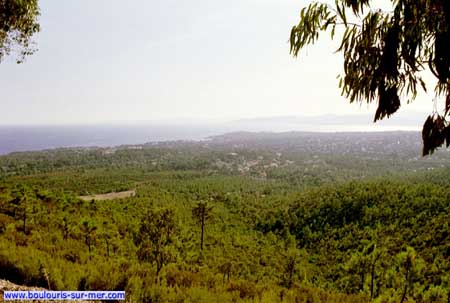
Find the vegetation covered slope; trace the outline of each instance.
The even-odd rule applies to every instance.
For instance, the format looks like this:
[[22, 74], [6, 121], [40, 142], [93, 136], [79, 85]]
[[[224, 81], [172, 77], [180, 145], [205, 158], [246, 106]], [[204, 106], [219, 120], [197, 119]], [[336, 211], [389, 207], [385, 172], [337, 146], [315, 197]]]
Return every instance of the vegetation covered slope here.
[[[50, 151], [10, 155], [0, 158], [5, 175], [0, 186], [0, 278], [16, 283], [58, 289], [126, 290], [129, 300], [141, 302], [367, 302], [372, 299], [381, 302], [448, 302], [450, 287], [450, 244], [449, 237], [450, 189], [447, 181], [450, 173], [444, 158], [399, 162], [397, 171], [388, 166], [380, 166], [372, 173], [364, 171], [396, 156], [380, 153], [377, 160], [360, 160], [368, 155], [352, 145], [345, 156], [324, 152], [275, 147], [289, 145], [285, 138], [275, 138], [276, 144], [253, 138], [228, 142], [178, 143], [117, 149], [114, 153], [105, 153], [105, 149]], [[78, 195], [135, 189], [136, 195], [125, 199], [84, 201]], [[54, 165], [66, 157], [67, 165]], [[91, 161], [92, 154], [98, 154], [99, 161]], [[305, 138], [297, 139], [290, 144], [300, 144]], [[375, 149], [369, 140], [365, 149]], [[313, 170], [315, 183], [307, 174]], [[205, 216], [198, 209], [206, 205]], [[20, 163], [29, 163], [25, 171]], [[360, 181], [362, 171], [366, 176]]]

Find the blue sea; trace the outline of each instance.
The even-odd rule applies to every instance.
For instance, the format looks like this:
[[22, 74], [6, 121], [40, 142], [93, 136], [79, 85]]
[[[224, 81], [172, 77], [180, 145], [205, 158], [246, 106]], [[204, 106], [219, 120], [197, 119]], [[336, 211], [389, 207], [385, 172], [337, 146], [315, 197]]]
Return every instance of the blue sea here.
[[200, 140], [210, 136], [219, 134], [220, 132], [200, 126], [166, 126], [144, 125], [97, 125], [93, 126], [0, 126], [0, 154], [5, 154], [17, 151], [27, 151], [49, 149], [63, 147], [83, 147], [96, 146], [101, 147], [164, 141], [181, 140]]

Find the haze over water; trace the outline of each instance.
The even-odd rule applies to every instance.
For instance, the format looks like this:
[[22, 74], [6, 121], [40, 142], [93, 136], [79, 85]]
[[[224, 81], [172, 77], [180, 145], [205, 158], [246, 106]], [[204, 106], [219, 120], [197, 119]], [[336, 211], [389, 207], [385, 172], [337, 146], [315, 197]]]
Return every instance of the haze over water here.
[[296, 131], [319, 132], [357, 132], [380, 131], [418, 131], [421, 125], [416, 119], [408, 120], [393, 120], [375, 124], [362, 117], [334, 116], [322, 116], [318, 117], [275, 117], [241, 120], [226, 122], [185, 122], [124, 124], [45, 126], [0, 126], [0, 154], [5, 154], [16, 151], [23, 151], [38, 150], [65, 147], [87, 147], [96, 146], [101, 147], [164, 141], [183, 140], [200, 140], [230, 132], [244, 131], [259, 132], [281, 132]]

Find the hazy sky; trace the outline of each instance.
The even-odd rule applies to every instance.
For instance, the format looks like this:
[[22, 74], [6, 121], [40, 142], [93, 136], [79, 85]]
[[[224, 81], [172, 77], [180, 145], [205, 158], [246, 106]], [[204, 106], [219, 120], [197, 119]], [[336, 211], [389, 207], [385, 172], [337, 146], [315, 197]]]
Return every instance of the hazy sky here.
[[[290, 29], [298, 20], [299, 11], [309, 1], [293, 0], [232, 0], [222, 1], [200, 0], [149, 0], [72, 0], [68, 1], [40, 0], [42, 32], [36, 37], [39, 51], [19, 66], [10, 58], [0, 64], [1, 116], [0, 124], [45, 124], [185, 120], [222, 120], [286, 115], [290, 116], [357, 113], [374, 115], [374, 107], [351, 105], [341, 97], [336, 77], [341, 71], [342, 60], [339, 55], [333, 55], [334, 45], [326, 38], [319, 43], [309, 47], [298, 60], [290, 57], [288, 41]], [[429, 98], [422, 98], [403, 109], [403, 116], [413, 111], [423, 112], [424, 117], [433, 110]]]

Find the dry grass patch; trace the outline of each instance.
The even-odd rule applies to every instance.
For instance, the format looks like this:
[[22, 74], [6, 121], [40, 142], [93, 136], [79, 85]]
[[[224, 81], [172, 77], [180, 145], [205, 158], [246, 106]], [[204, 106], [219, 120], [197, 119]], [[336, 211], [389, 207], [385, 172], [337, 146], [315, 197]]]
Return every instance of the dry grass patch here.
[[105, 194], [89, 195], [83, 196], [79, 196], [79, 198], [85, 201], [97, 200], [98, 201], [105, 200], [122, 199], [131, 197], [135, 196], [136, 192], [135, 190], [131, 190], [127, 191], [115, 192]]

